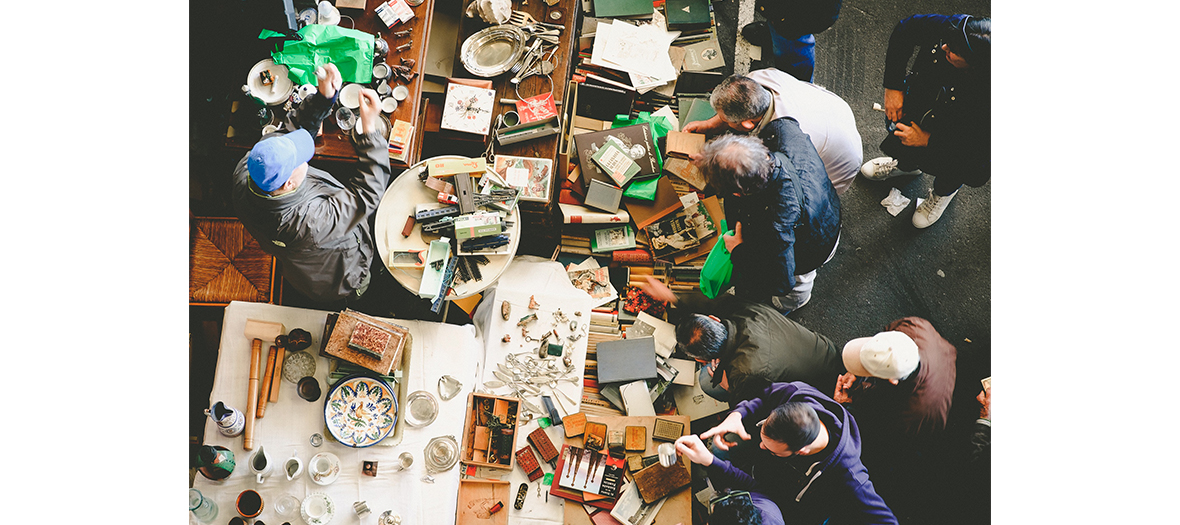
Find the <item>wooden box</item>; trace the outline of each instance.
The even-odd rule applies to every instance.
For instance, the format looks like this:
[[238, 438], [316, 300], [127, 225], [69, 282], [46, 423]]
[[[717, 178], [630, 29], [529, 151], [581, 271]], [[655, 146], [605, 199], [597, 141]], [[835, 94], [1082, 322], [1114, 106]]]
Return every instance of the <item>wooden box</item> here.
[[500, 469], [512, 469], [514, 465], [515, 436], [518, 426], [519, 399], [510, 397], [471, 393], [468, 400], [460, 458], [464, 463]]
[[625, 450], [629, 452], [643, 452], [646, 448], [647, 444], [646, 431], [646, 427], [642, 426], [625, 426], [626, 439]]
[[[476, 479], [460, 479], [457, 498], [456, 525], [508, 525], [508, 509], [512, 504], [514, 500], [511, 495], [511, 482], [507, 481]], [[493, 514], [489, 514], [490, 509], [498, 502], [502, 504], [502, 508]]]
[[562, 418], [562, 425], [565, 431], [565, 437], [569, 438], [581, 435], [584, 431], [587, 420], [585, 414], [581, 412], [578, 412]]

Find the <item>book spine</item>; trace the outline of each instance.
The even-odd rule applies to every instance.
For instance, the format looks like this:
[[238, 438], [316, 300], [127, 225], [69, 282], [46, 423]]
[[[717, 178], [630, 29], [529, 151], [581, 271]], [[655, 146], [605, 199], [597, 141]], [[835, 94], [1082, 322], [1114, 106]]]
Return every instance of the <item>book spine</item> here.
[[630, 249], [626, 250], [617, 250], [612, 253], [612, 261], [617, 262], [627, 262], [652, 263], [653, 259], [649, 251], [641, 249]]

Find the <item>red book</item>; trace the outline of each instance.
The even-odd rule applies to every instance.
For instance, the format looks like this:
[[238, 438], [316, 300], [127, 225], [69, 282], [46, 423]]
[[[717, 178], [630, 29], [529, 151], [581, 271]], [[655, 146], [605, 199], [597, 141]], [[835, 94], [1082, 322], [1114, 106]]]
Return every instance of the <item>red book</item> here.
[[619, 250], [612, 251], [612, 261], [623, 263], [653, 263], [653, 258], [650, 252], [644, 249], [636, 248], [637, 249]]

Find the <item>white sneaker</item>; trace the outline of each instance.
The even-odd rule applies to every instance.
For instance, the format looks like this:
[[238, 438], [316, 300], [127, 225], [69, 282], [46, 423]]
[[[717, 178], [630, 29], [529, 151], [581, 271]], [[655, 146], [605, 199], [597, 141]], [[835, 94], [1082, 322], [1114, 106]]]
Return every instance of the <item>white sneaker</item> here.
[[939, 196], [934, 194], [932, 189], [928, 192], [928, 197], [916, 209], [912, 219], [913, 225], [919, 229], [923, 229], [931, 225], [939, 219], [957, 192], [957, 191], [947, 196]]
[[867, 179], [877, 181], [895, 177], [918, 175], [922, 174], [922, 170], [906, 171], [897, 170], [898, 161], [890, 157], [879, 157], [870, 160], [862, 165], [861, 172]]

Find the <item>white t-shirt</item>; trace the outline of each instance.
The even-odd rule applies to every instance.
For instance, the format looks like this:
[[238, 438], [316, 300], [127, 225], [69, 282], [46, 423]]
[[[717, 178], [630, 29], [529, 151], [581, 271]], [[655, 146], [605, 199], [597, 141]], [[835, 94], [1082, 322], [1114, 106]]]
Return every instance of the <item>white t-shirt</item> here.
[[799, 80], [777, 69], [769, 68], [750, 72], [747, 76], [772, 92], [774, 98], [772, 119], [788, 116], [797, 120], [803, 132], [807, 133], [820, 156], [830, 179], [838, 194], [843, 194], [851, 184], [863, 163], [863, 147], [852, 110], [846, 102], [838, 96], [817, 85]]

